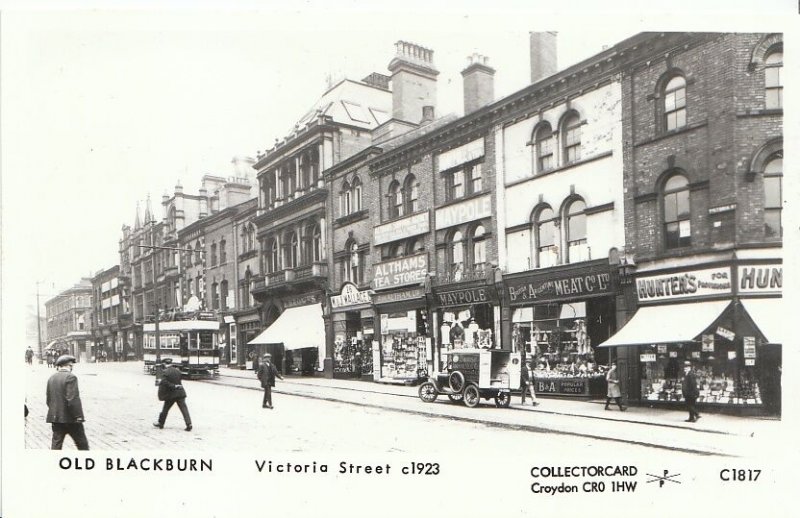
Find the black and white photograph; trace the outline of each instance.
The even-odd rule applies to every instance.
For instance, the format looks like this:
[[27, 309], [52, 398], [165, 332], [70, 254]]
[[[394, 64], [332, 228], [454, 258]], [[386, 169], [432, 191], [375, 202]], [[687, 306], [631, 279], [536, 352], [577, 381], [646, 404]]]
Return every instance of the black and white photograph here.
[[797, 349], [791, 338], [797, 312], [798, 178], [784, 170], [784, 147], [797, 147], [796, 101], [797, 69], [798, 4], [781, 0], [639, 9], [577, 1], [546, 7], [520, 2], [445, 4], [409, 2], [186, 3], [0, 5], [0, 100], [2, 128], [2, 516], [228, 517], [262, 512], [276, 516], [519, 516], [579, 514], [725, 516], [789, 516], [800, 448], [796, 439]]

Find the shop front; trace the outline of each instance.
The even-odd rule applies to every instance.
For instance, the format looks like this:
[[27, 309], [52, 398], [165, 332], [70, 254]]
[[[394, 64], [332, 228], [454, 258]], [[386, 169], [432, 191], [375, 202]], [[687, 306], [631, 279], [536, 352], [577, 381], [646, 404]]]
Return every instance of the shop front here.
[[372, 297], [379, 333], [372, 343], [374, 380], [382, 382], [412, 383], [426, 377], [432, 362], [432, 353], [428, 322], [425, 282], [428, 269], [428, 259], [427, 252], [378, 263], [373, 268], [373, 280], [372, 284], [375, 289]]
[[447, 366], [445, 364], [448, 358], [447, 351], [458, 349], [485, 348], [501, 348], [500, 331], [501, 320], [499, 299], [491, 278], [472, 281], [432, 288], [433, 308], [433, 328], [436, 347], [435, 359], [439, 372], [444, 372]]
[[333, 363], [333, 378], [373, 379], [373, 352], [372, 343], [375, 335], [374, 328], [374, 314], [370, 290], [360, 290], [353, 283], [347, 282], [342, 285], [340, 292], [330, 297], [331, 309], [331, 318], [334, 338]]
[[267, 320], [272, 322], [259, 335], [247, 342], [255, 369], [264, 353], [271, 353], [273, 363], [286, 374], [312, 375], [322, 371], [326, 351], [325, 324], [323, 318], [322, 293], [310, 293], [304, 295], [283, 297], [280, 301], [284, 309], [274, 320], [271, 315], [276, 308], [272, 305], [267, 312]]
[[629, 400], [648, 405], [682, 405], [684, 401], [681, 388], [684, 362], [690, 361], [696, 374], [699, 392], [698, 405], [707, 409], [744, 414], [780, 414], [781, 332], [780, 328], [782, 268], [779, 263], [766, 264], [725, 264], [711, 267], [648, 273], [635, 279], [639, 309], [620, 331], [603, 344], [602, 348], [616, 347], [618, 358], [627, 363], [637, 375], [628, 384]]
[[611, 335], [615, 327], [616, 296], [618, 292], [618, 274], [616, 268], [604, 259], [579, 265], [504, 276], [505, 298], [509, 309], [510, 321], [506, 323], [511, 329], [510, 335], [514, 350], [523, 352], [526, 358], [533, 362], [537, 393], [564, 396], [601, 396], [605, 394], [605, 373], [609, 358], [607, 349], [596, 347]]

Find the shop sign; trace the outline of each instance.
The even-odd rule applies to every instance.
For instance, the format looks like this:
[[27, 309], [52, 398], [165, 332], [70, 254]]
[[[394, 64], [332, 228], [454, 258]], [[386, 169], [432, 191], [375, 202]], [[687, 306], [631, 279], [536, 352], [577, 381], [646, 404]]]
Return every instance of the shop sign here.
[[438, 159], [438, 167], [437, 171], [444, 171], [479, 158], [484, 156], [484, 138], [480, 138], [466, 144], [439, 154]]
[[756, 358], [756, 346], [755, 337], [749, 336], [745, 336], [743, 339], [743, 357], [746, 359], [752, 359]]
[[739, 293], [782, 293], [782, 265], [748, 265], [748, 266], [738, 266], [738, 289]]
[[429, 232], [430, 228], [429, 221], [429, 211], [411, 215], [410, 216], [374, 227], [373, 232], [373, 240], [375, 245], [379, 245], [398, 240]]
[[417, 284], [424, 282], [428, 269], [427, 253], [401, 258], [376, 264], [374, 267], [374, 275], [372, 285], [374, 289], [383, 289], [412, 284]]
[[704, 296], [730, 294], [732, 289], [729, 268], [712, 268], [707, 269], [670, 274], [638, 278], [636, 281], [638, 300], [644, 302], [659, 300], [670, 300], [683, 299]]
[[714, 352], [714, 334], [702, 334], [702, 352]]
[[379, 341], [373, 339], [372, 343], [373, 371], [373, 375], [375, 380], [379, 379], [381, 375], [380, 363], [380, 346]]
[[284, 299], [284, 309], [309, 305], [314, 304], [319, 302], [319, 294], [309, 294], [301, 296]]
[[491, 201], [491, 195], [487, 195], [437, 209], [435, 215], [435, 226], [437, 230], [446, 228], [491, 216], [492, 212]]
[[332, 308], [338, 308], [347, 307], [365, 304], [371, 304], [372, 300], [371, 301], [370, 291], [359, 291], [358, 289], [353, 283], [347, 282], [342, 287], [340, 294], [341, 295], [331, 296], [331, 304]]
[[656, 354], [654, 353], [643, 353], [641, 354], [640, 355], [640, 362], [655, 362], [656, 360]]
[[734, 332], [720, 326], [719, 325], [715, 333], [726, 339], [730, 341], [734, 340], [736, 336]]
[[223, 317], [224, 323], [229, 324], [234, 323], [235, 321], [234, 317], [231, 315], [227, 315]]
[[755, 366], [755, 359], [745, 359], [745, 366]]
[[658, 346], [657, 344], [657, 352], [660, 354], [666, 354], [667, 352], [667, 345], [663, 344], [659, 344]]
[[582, 378], [564, 379], [554, 378], [556, 379], [536, 379], [535, 384], [535, 389], [537, 393], [559, 394], [578, 395], [582, 395], [587, 393], [587, 380]]
[[417, 287], [415, 288], [411, 288], [382, 293], [375, 293], [372, 297], [374, 304], [385, 304], [405, 301], [410, 300], [420, 299], [424, 297], [425, 293], [423, 287]]
[[485, 303], [489, 303], [493, 300], [487, 291], [488, 287], [480, 287], [478, 288], [465, 289], [454, 291], [436, 293], [436, 298], [439, 306], [444, 307], [460, 306]]
[[611, 272], [578, 273], [555, 278], [548, 276], [525, 277], [517, 279], [505, 279], [508, 292], [509, 299], [512, 304], [517, 304], [531, 301], [542, 302], [553, 300], [611, 294], [613, 290]]

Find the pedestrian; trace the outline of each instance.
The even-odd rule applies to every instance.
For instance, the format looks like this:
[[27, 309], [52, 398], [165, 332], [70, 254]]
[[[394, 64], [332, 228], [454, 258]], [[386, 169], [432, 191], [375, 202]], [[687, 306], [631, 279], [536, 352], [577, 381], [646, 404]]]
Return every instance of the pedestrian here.
[[696, 401], [699, 394], [695, 372], [694, 372], [691, 361], [684, 361], [684, 377], [682, 381], [682, 393], [686, 403], [689, 414], [689, 418], [684, 421], [688, 422], [695, 422], [701, 417], [696, 408]]
[[617, 369], [617, 362], [612, 360], [610, 370], [606, 373], [607, 386], [608, 384], [607, 393], [607, 397], [605, 406], [605, 410], [610, 410], [609, 405], [612, 399], [615, 401], [618, 406], [620, 411], [626, 411], [627, 407], [623, 406], [621, 402], [621, 392], [619, 384], [619, 375]]
[[186, 392], [181, 382], [181, 372], [176, 367], [172, 366], [172, 358], [166, 358], [161, 361], [166, 368], [163, 372], [159, 385], [158, 394], [158, 400], [164, 402], [162, 410], [158, 417], [158, 421], [153, 423], [153, 426], [163, 430], [163, 428], [168, 414], [173, 404], [177, 404], [183, 417], [185, 424], [185, 431], [192, 431], [192, 425], [191, 418], [185, 401], [187, 396]]
[[522, 390], [521, 397], [521, 404], [525, 406], [526, 396], [529, 392], [533, 406], [538, 406], [539, 404], [536, 397], [534, 384], [535, 382], [531, 361], [524, 361], [521, 370], [521, 386]]
[[263, 361], [260, 365], [257, 372], [257, 376], [261, 383], [264, 393], [262, 404], [262, 408], [273, 408], [272, 399], [272, 389], [275, 385], [275, 378], [277, 377], [283, 380], [283, 378], [275, 366], [271, 361], [271, 355], [267, 353], [263, 355]]
[[51, 450], [61, 450], [65, 436], [70, 435], [79, 450], [89, 450], [88, 442], [83, 425], [84, 417], [79, 391], [77, 377], [72, 373], [73, 365], [76, 361], [76, 357], [69, 355], [62, 355], [54, 362], [58, 372], [51, 375], [47, 383], [46, 399], [48, 410], [46, 421], [52, 424], [52, 437]]
[[34, 354], [33, 350], [29, 345], [26, 350], [25, 355], [26, 363], [31, 364], [32, 366], [32, 361]]
[[47, 349], [46, 354], [46, 359], [47, 367], [50, 368], [53, 366], [53, 355], [52, 350]]

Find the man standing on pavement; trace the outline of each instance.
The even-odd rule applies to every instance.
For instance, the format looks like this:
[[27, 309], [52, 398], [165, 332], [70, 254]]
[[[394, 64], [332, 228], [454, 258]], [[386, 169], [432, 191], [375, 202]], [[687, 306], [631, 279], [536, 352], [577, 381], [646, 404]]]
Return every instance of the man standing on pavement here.
[[275, 366], [271, 361], [271, 355], [268, 353], [263, 355], [263, 361], [260, 365], [257, 372], [257, 376], [261, 383], [261, 385], [264, 390], [264, 395], [262, 403], [262, 408], [273, 408], [271, 392], [273, 386], [275, 386], [275, 378], [277, 377], [283, 380], [283, 378]]
[[51, 450], [61, 450], [65, 436], [70, 435], [79, 450], [89, 450], [88, 441], [83, 427], [84, 417], [78, 386], [77, 378], [72, 372], [73, 365], [76, 361], [76, 357], [69, 355], [63, 355], [58, 358], [55, 363], [57, 370], [49, 379], [47, 383], [46, 400], [48, 410], [46, 422], [53, 424]]
[[696, 377], [690, 361], [684, 361], [684, 377], [682, 381], [682, 394], [686, 401], [689, 417], [685, 422], [695, 422], [701, 417], [696, 408], [696, 401], [699, 394]]
[[34, 352], [30, 346], [29, 345], [25, 353], [25, 355], [26, 363], [31, 364], [34, 356]]
[[529, 359], [528, 361], [524, 361], [521, 370], [521, 387], [522, 391], [521, 396], [521, 404], [525, 406], [526, 396], [528, 393], [531, 397], [532, 406], [538, 406], [539, 404], [536, 397], [534, 383], [535, 385], [534, 375], [531, 362]]
[[187, 395], [181, 381], [182, 376], [180, 370], [171, 365], [173, 359], [169, 358], [165, 358], [162, 363], [166, 366], [159, 384], [158, 396], [159, 400], [164, 402], [162, 410], [159, 416], [158, 421], [153, 423], [153, 426], [163, 429], [168, 413], [172, 406], [177, 403], [184, 419], [186, 431], [192, 431], [192, 424], [188, 408], [185, 402]]

